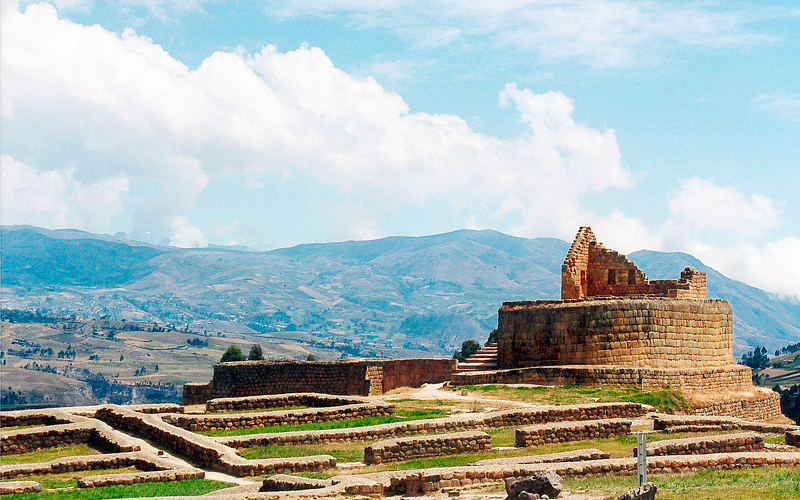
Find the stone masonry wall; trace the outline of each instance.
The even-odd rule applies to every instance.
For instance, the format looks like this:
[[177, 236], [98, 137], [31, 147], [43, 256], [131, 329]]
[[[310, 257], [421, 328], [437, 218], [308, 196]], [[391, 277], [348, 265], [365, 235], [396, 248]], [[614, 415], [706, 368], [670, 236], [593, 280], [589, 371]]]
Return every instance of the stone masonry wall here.
[[563, 301], [508, 302], [499, 309], [498, 330], [498, 363], [501, 368], [512, 368], [547, 365], [592, 365], [647, 366], [655, 368], [666, 368], [726, 366], [732, 364], [732, 317], [730, 304], [723, 300], [694, 300], [663, 298], [598, 298], [589, 300]]
[[561, 296], [562, 300], [577, 299], [596, 296], [655, 296], [694, 299], [706, 299], [706, 274], [687, 267], [681, 274], [680, 279], [668, 280], [649, 280], [641, 270], [621, 253], [609, 249], [597, 242], [590, 227], [581, 227], [578, 232], [562, 266], [562, 287]]
[[[752, 432], [728, 434], [713, 436], [703, 436], [694, 438], [667, 440], [647, 443], [646, 456], [679, 455], [690, 455], [720, 453], [759, 451], [765, 448], [762, 435]], [[633, 457], [637, 456], [638, 448], [633, 448]]]
[[377, 395], [401, 386], [418, 387], [425, 383], [439, 383], [449, 379], [458, 362], [445, 358], [426, 359], [373, 360], [317, 362], [297, 361], [251, 361], [220, 363], [215, 365], [212, 381], [207, 385], [189, 384], [184, 385], [183, 405], [201, 404], [210, 399], [301, 392], [318, 392], [343, 395]]
[[654, 410], [650, 406], [629, 402], [618, 403], [597, 403], [577, 405], [566, 405], [513, 409], [480, 414], [464, 414], [441, 418], [385, 424], [355, 428], [289, 432], [243, 436], [230, 436], [215, 438], [217, 442], [239, 449], [255, 446], [308, 445], [315, 445], [338, 442], [388, 439], [429, 433], [433, 434], [466, 430], [537, 424], [566, 421], [586, 421], [617, 418], [636, 418]]
[[426, 435], [380, 441], [366, 447], [364, 451], [364, 463], [369, 464], [377, 464], [426, 457], [451, 455], [464, 453], [485, 451], [491, 449], [491, 436], [484, 432], [478, 431], [467, 431], [458, 433]]
[[483, 372], [468, 372], [452, 375], [451, 385], [505, 384], [520, 383], [563, 386], [568, 385], [634, 385], [644, 390], [656, 390], [668, 385], [674, 389], [692, 392], [721, 391], [752, 388], [752, 370], [744, 365], [732, 364], [727, 366], [694, 369], [621, 367], [604, 365], [596, 366], [586, 365], [540, 366]]
[[312, 423], [373, 417], [386, 417], [395, 415], [394, 405], [377, 401], [376, 402], [356, 404], [324, 408], [309, 408], [303, 409], [233, 414], [203, 415], [179, 414], [169, 414], [163, 415], [162, 420], [171, 424], [194, 432], [288, 425], [297, 425], [305, 423]]
[[615, 437], [630, 434], [631, 421], [622, 419], [606, 419], [601, 420], [578, 422], [560, 422], [530, 426], [517, 429], [515, 435], [516, 446], [521, 447], [539, 446], [546, 444], [580, 441]]
[[692, 408], [691, 413], [695, 415], [708, 416], [727, 416], [736, 417], [748, 420], [765, 421], [778, 421], [787, 420], [780, 410], [780, 395], [774, 392], [768, 390], [764, 390], [753, 397], [743, 398], [735, 398], [722, 401], [718, 401], [705, 405], [697, 405]]
[[317, 393], [292, 393], [286, 394], [253, 396], [230, 398], [219, 398], [206, 401], [206, 413], [244, 411], [282, 407], [300, 406], [314, 408], [324, 408], [355, 404], [374, 403], [373, 399], [357, 396], [341, 396]]

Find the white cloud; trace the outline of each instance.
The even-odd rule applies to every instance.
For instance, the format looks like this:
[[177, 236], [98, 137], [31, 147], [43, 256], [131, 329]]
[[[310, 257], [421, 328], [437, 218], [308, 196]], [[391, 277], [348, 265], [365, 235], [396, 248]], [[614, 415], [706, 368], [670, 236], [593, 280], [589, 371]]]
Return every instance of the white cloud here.
[[727, 247], [696, 246], [693, 253], [699, 258], [726, 275], [771, 292], [800, 299], [800, 242], [800, 238], [792, 235], [765, 244], [737, 243]]
[[176, 216], [173, 220], [171, 225], [172, 235], [169, 239], [169, 245], [178, 247], [187, 248], [208, 247], [208, 241], [199, 228], [195, 226], [184, 216]]
[[614, 132], [597, 130], [573, 120], [574, 101], [560, 93], [535, 94], [510, 83], [499, 93], [502, 104], [514, 104], [530, 130], [518, 138], [503, 140], [474, 132], [460, 116], [411, 113], [405, 101], [370, 78], [359, 80], [335, 67], [321, 49], [306, 46], [283, 54], [270, 45], [253, 55], [215, 52], [192, 71], [157, 45], [127, 29], [121, 37], [96, 26], [83, 26], [59, 19], [53, 7], [31, 4], [24, 13], [5, 11], [2, 84], [9, 111], [4, 117], [5, 146], [19, 158], [38, 158], [41, 165], [54, 165], [66, 155], [74, 167], [76, 179], [111, 179], [121, 176], [158, 183], [162, 191], [136, 207], [134, 234], [150, 233], [155, 240], [174, 234], [174, 218], [192, 210], [194, 202], [206, 186], [222, 176], [298, 172], [350, 195], [368, 211], [405, 204], [433, 201], [453, 206], [484, 225], [498, 217], [516, 218], [525, 234], [576, 227], [585, 215], [578, 201], [581, 193], [631, 185], [631, 175], [622, 164]]
[[782, 93], [775, 93], [771, 94], [762, 94], [756, 97], [753, 102], [760, 111], [776, 115], [785, 119], [793, 121], [800, 121], [800, 95], [796, 94]]
[[92, 183], [84, 183], [75, 180], [72, 169], [61, 171], [56, 170], [42, 171], [18, 161], [8, 155], [3, 155], [0, 182], [2, 197], [0, 214], [3, 224], [29, 224], [52, 228], [77, 228], [85, 230], [105, 232], [110, 229], [109, 224], [115, 215], [122, 211], [123, 196], [128, 189], [128, 178], [121, 176]]
[[357, 25], [366, 28], [382, 27], [423, 45], [438, 45], [459, 42], [467, 46], [471, 37], [488, 35], [493, 43], [518, 51], [537, 54], [544, 59], [576, 58], [601, 67], [637, 64], [643, 61], [662, 60], [669, 52], [686, 47], [703, 47], [712, 48], [746, 46], [773, 43], [777, 38], [757, 31], [754, 25], [764, 19], [798, 15], [797, 11], [788, 8], [756, 9], [743, 4], [731, 4], [604, 0], [581, 1], [524, 0], [508, 2], [495, 2], [442, 0], [431, 2], [371, 2], [294, 0], [281, 5], [280, 16], [327, 15], [339, 14], [350, 17]]
[[749, 196], [735, 188], [719, 186], [708, 180], [695, 177], [681, 182], [680, 189], [670, 200], [669, 205], [670, 214], [669, 223], [681, 229], [723, 231], [728, 239], [732, 235], [749, 237], [762, 235], [780, 223], [780, 212], [774, 201], [765, 195], [754, 193]]

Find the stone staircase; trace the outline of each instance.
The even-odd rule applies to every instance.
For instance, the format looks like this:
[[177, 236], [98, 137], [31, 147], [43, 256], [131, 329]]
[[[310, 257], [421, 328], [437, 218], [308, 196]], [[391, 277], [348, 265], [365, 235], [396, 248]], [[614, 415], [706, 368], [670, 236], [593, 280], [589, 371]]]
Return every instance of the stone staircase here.
[[459, 374], [469, 372], [496, 370], [498, 366], [497, 361], [497, 343], [492, 343], [468, 358], [463, 362], [459, 362], [454, 374]]

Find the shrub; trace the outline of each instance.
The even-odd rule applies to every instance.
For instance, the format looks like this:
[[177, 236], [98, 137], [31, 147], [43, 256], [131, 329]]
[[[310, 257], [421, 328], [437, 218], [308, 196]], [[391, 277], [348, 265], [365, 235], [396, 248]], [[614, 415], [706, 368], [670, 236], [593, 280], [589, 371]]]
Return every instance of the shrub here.
[[262, 348], [259, 344], [253, 344], [249, 352], [248, 356], [248, 360], [256, 361], [257, 360], [264, 360]]
[[220, 360], [220, 362], [244, 361], [245, 357], [240, 348], [236, 346], [232, 345], [225, 351]]

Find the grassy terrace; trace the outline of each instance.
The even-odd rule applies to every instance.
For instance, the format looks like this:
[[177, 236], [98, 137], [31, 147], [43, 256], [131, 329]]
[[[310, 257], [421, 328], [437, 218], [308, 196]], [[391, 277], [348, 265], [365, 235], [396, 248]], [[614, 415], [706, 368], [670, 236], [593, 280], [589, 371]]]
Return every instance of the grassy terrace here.
[[77, 488], [77, 479], [72, 479], [76, 476], [84, 477], [97, 475], [131, 473], [140, 471], [139, 469], [132, 467], [113, 469], [99, 469], [75, 472], [76, 471], [57, 474], [35, 475], [31, 476], [19, 477], [11, 479], [4, 479], [0, 482], [15, 481], [35, 481], [40, 483], [44, 489], [64, 489]]
[[47, 462], [57, 458], [100, 454], [100, 452], [85, 444], [72, 445], [45, 449], [34, 452], [22, 454], [9, 454], [0, 456], [0, 465], [35, 463]]
[[[658, 488], [657, 499], [662, 500], [681, 500], [692, 499], [715, 500], [787, 500], [800, 498], [800, 470], [792, 468], [763, 467], [750, 469], [722, 470], [703, 469], [690, 474], [668, 475], [649, 475], [648, 479], [656, 484]], [[607, 499], [616, 499], [619, 495], [636, 486], [634, 476], [594, 476], [582, 478], [565, 479], [565, 488], [574, 493], [581, 492], [605, 494]]]
[[[615, 438], [589, 440], [580, 442], [562, 443], [524, 448], [502, 449], [477, 453], [419, 459], [396, 463], [376, 465], [353, 470], [353, 474], [391, 470], [403, 470], [419, 468], [463, 466], [483, 459], [527, 456], [554, 453], [589, 448], [596, 448], [608, 453], [614, 458], [633, 457], [632, 452], [636, 444], [636, 436], [623, 436]], [[331, 455], [341, 462], [363, 461], [363, 449], [370, 442], [352, 442], [315, 445], [281, 446], [256, 446], [241, 450], [241, 456], [248, 459], [279, 458], [319, 455]], [[492, 436], [492, 448], [514, 447], [516, 426], [510, 426], [484, 430]], [[648, 443], [663, 440], [734, 433], [743, 431], [720, 431], [713, 433], [684, 433], [666, 434], [656, 433], [648, 435]], [[768, 442], [783, 443], [783, 435], [767, 435], [764, 440]]]
[[490, 397], [499, 399], [546, 405], [558, 404], [562, 405], [605, 402], [636, 402], [653, 406], [663, 412], [671, 413], [676, 410], [688, 408], [689, 405], [681, 393], [668, 387], [654, 391], [642, 391], [632, 386], [567, 386], [563, 387], [527, 386], [483, 385], [479, 386], [454, 386], [449, 389], [456, 392], [465, 389], [477, 393], [484, 397]]
[[370, 417], [346, 420], [339, 420], [293, 425], [284, 425], [246, 428], [242, 429], [230, 429], [214, 431], [198, 431], [199, 434], [210, 436], [232, 436], [271, 433], [284, 432], [352, 428], [383, 424], [407, 421], [447, 417], [446, 410], [439, 408], [397, 408], [396, 416], [390, 417]]
[[126, 485], [79, 489], [59, 489], [49, 490], [38, 493], [7, 495], [2, 496], [4, 500], [98, 500], [116, 498], [135, 498], [181, 496], [196, 496], [232, 486], [231, 484], [222, 482], [202, 479], [190, 479], [181, 481], [169, 482], [143, 483], [131, 485]]

